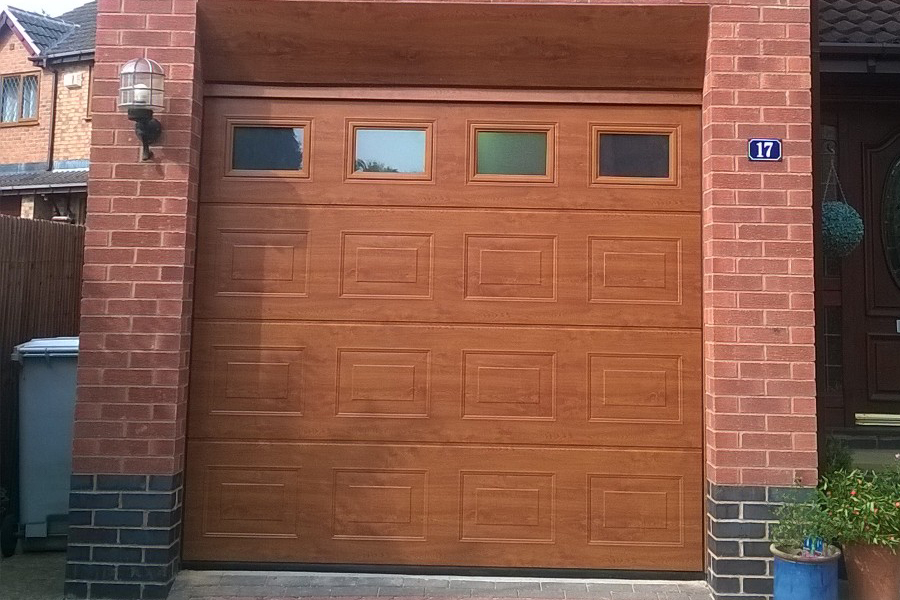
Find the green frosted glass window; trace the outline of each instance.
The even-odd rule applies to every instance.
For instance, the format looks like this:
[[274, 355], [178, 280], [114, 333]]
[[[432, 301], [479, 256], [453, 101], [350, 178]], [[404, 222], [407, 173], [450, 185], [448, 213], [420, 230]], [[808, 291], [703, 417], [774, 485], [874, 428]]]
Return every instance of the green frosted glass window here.
[[356, 128], [355, 133], [355, 145], [354, 172], [373, 173], [426, 174], [426, 131], [417, 129]]
[[599, 176], [604, 177], [668, 178], [670, 174], [670, 135], [627, 134], [621, 133], [600, 133], [599, 138]]
[[547, 176], [548, 140], [548, 132], [520, 131], [476, 131], [476, 175], [508, 175]]
[[233, 132], [232, 168], [236, 170], [257, 171], [299, 171], [303, 169], [304, 151], [304, 127], [236, 126]]

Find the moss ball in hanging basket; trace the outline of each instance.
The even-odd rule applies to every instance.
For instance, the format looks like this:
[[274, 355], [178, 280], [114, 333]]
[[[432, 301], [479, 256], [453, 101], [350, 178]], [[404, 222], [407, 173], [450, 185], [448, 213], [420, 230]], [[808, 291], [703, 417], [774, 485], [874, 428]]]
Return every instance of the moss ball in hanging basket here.
[[853, 207], [843, 201], [826, 201], [822, 206], [823, 243], [825, 253], [829, 256], [839, 258], [849, 255], [862, 241], [864, 233], [864, 226], [862, 218]]

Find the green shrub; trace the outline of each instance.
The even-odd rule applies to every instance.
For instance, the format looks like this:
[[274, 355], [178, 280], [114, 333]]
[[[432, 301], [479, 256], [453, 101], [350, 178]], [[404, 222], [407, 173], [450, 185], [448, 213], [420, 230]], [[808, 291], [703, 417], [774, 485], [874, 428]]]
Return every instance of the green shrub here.
[[825, 441], [823, 456], [823, 473], [826, 474], [841, 470], [848, 471], [852, 469], [852, 453], [849, 445], [845, 440], [832, 436], [828, 436]]
[[854, 543], [870, 544], [900, 548], [900, 454], [897, 454], [895, 465], [885, 470], [839, 469], [823, 475], [818, 490], [819, 500], [831, 524], [833, 540], [841, 544]]
[[807, 538], [820, 538], [826, 542], [833, 541], [835, 534], [832, 521], [823, 508], [822, 495], [819, 490], [798, 489], [787, 498], [784, 504], [776, 508], [775, 515], [778, 520], [772, 527], [771, 536], [771, 541], [784, 552], [790, 553], [795, 552], [802, 548]]

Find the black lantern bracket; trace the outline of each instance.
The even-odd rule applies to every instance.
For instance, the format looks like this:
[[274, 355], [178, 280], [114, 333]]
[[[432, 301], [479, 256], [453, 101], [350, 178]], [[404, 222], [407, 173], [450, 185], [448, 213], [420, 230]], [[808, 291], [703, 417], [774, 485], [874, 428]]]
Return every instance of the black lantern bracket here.
[[152, 159], [154, 155], [150, 146], [158, 141], [162, 132], [162, 124], [155, 118], [152, 110], [143, 108], [132, 108], [128, 110], [128, 118], [135, 123], [135, 132], [142, 144], [142, 161], [148, 161]]

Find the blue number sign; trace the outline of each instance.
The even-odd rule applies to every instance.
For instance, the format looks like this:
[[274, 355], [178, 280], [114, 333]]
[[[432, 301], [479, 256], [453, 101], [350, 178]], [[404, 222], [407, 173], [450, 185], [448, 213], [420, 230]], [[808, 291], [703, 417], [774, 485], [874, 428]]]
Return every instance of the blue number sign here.
[[782, 140], [778, 139], [749, 139], [748, 156], [750, 161], [776, 162], [783, 160], [782, 147]]

